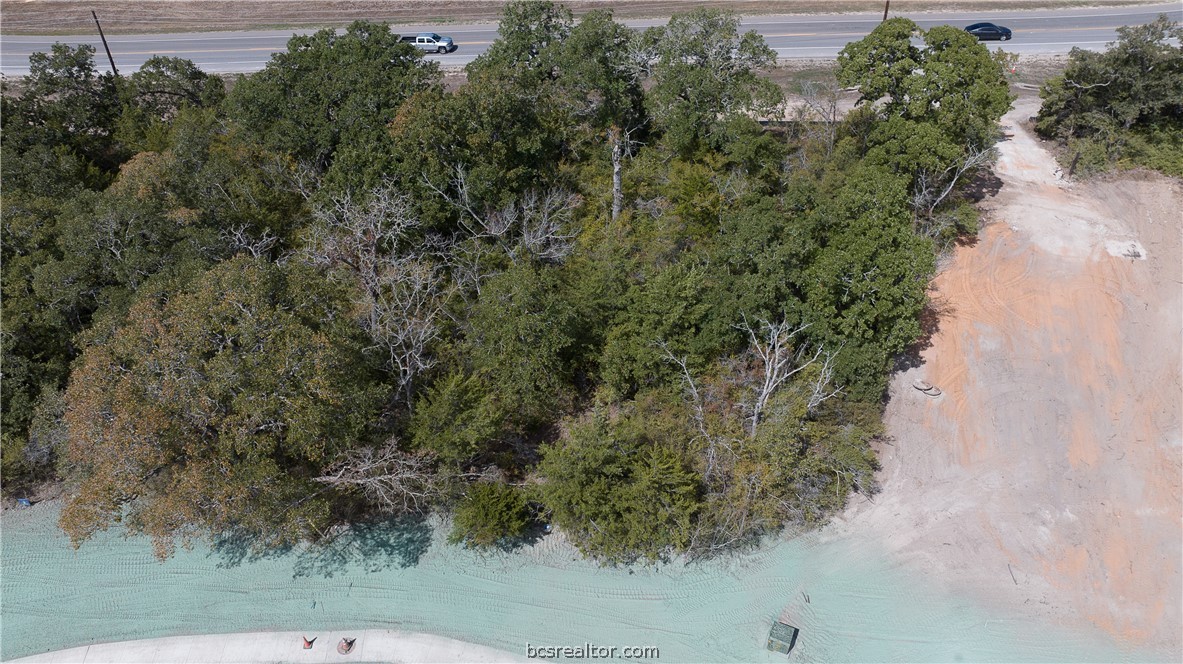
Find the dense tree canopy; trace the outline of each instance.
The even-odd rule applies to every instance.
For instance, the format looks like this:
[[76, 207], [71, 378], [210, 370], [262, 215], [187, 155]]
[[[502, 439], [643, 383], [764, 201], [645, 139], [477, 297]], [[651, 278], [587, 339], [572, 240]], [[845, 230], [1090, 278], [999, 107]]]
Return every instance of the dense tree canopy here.
[[155, 58], [127, 78], [98, 74], [87, 46], [36, 56], [23, 94], [3, 98], [3, 469], [5, 491], [57, 477], [67, 489], [61, 524], [76, 544], [117, 523], [152, 537], [161, 556], [193, 538], [235, 533], [264, 546], [328, 537], [360, 519], [438, 509], [452, 516], [452, 540], [472, 546], [513, 546], [552, 522], [590, 556], [609, 561], [707, 556], [750, 545], [788, 524], [819, 524], [854, 492], [872, 493], [882, 397], [893, 364], [917, 338], [937, 250], [973, 224], [959, 186], [990, 160], [995, 123], [1011, 102], [997, 59], [961, 31], [937, 28], [923, 34], [925, 49], [913, 47], [914, 24], [894, 19], [843, 52], [838, 78], [863, 90], [864, 103], [852, 113], [760, 124], [778, 110], [782, 90], [763, 75], [776, 54], [727, 12], [697, 10], [640, 34], [596, 10], [579, 17], [549, 1], [508, 3], [496, 42], [468, 68], [465, 84], [445, 90], [437, 67], [381, 25], [364, 23], [296, 38], [262, 70], [231, 88], [182, 59]]
[[375, 373], [363, 362], [361, 334], [339, 313], [340, 296], [315, 273], [298, 266], [284, 267], [242, 256], [222, 263], [177, 292], [146, 288], [128, 311], [126, 322], [108, 333], [98, 329], [91, 333], [67, 388], [65, 422], [70, 436], [64, 461], [80, 488], [62, 512], [62, 525], [76, 544], [121, 518], [132, 528], [152, 536], [161, 550], [168, 550], [176, 539], [234, 528], [274, 542], [291, 542], [326, 526], [331, 502], [311, 481], [339, 453], [364, 439], [377, 414]]
[[666, 26], [649, 29], [643, 38], [650, 53], [654, 86], [648, 98], [653, 115], [676, 150], [683, 153], [696, 148], [704, 141], [716, 147], [725, 139], [728, 120], [744, 114], [769, 114], [783, 97], [778, 87], [757, 74], [775, 64], [776, 54], [754, 30], [740, 35], [738, 16], [715, 9], [698, 9], [689, 13], [673, 16]]
[[628, 559], [638, 556], [659, 557], [670, 547], [682, 551], [689, 545], [693, 519], [700, 502], [698, 480], [683, 459], [671, 450], [617, 437], [606, 422], [600, 419], [575, 424], [565, 439], [546, 449], [538, 471], [548, 480], [540, 488], [541, 500], [552, 509], [556, 524], [575, 535], [583, 548], [590, 553], [615, 560]]
[[454, 518], [454, 528], [450, 538], [454, 542], [462, 542], [479, 547], [511, 542], [525, 533], [531, 522], [527, 501], [523, 491], [512, 486], [496, 482], [479, 482], [472, 485], [456, 507]]
[[850, 174], [850, 184], [842, 191], [831, 212], [833, 221], [825, 246], [818, 250], [805, 274], [805, 321], [811, 323], [810, 336], [831, 346], [843, 346], [837, 364], [839, 382], [858, 389], [859, 395], [869, 400], [882, 393], [884, 377], [894, 357], [920, 336], [919, 317], [926, 303], [927, 285], [935, 269], [932, 242], [912, 232], [905, 179], [873, 166], [860, 166]]
[[[268, 189], [249, 210], [233, 221], [221, 215], [197, 216], [198, 210], [226, 202], [228, 178], [251, 179], [252, 171], [237, 164], [210, 178], [165, 167], [172, 159], [154, 152], [144, 152], [128, 163], [129, 144], [143, 143], [145, 128], [155, 121], [159, 149], [168, 153], [171, 136], [202, 134], [193, 156], [204, 155], [216, 139], [208, 122], [197, 132], [186, 132], [182, 115], [203, 113], [200, 106], [220, 103], [220, 81], [195, 72], [187, 81], [205, 91], [195, 98], [174, 99], [146, 114], [140, 104], [144, 99], [128, 81], [95, 72], [92, 47], [72, 49], [58, 43], [50, 54], [35, 54], [23, 93], [18, 97], [4, 96], [0, 167], [4, 183], [2, 218], [3, 328], [3, 460], [8, 487], [21, 487], [22, 478], [43, 475], [53, 456], [37, 446], [25, 448], [32, 419], [62, 388], [76, 347], [71, 337], [89, 325], [92, 314], [102, 306], [122, 307], [130, 292], [152, 274], [228, 255], [229, 250], [215, 229], [232, 221], [254, 225], [281, 212], [283, 193]], [[167, 87], [168, 71], [197, 71], [189, 64], [161, 73], [150, 66], [136, 81]], [[216, 191], [213, 195], [189, 196], [195, 180]], [[29, 453], [38, 459], [38, 468], [15, 472]]]
[[370, 183], [363, 175], [388, 147], [389, 136], [385, 130], [401, 102], [415, 93], [439, 84], [438, 64], [424, 60], [418, 48], [402, 42], [386, 25], [358, 21], [349, 26], [342, 35], [329, 28], [310, 35], [292, 36], [287, 51], [276, 55], [261, 72], [238, 83], [228, 99], [228, 112], [247, 133], [269, 149], [283, 153], [325, 172], [336, 160], [345, 159], [333, 173], [345, 185], [363, 186]]
[[38, 146], [55, 147], [61, 152], [69, 152], [84, 160], [84, 164], [110, 171], [126, 156], [115, 141], [115, 131], [120, 112], [118, 81], [112, 74], [98, 72], [93, 64], [94, 46], [81, 45], [75, 49], [57, 42], [49, 53], [33, 53], [29, 61], [30, 74], [26, 77], [22, 94], [14, 100], [4, 97], [3, 128], [6, 147], [19, 153]]
[[558, 75], [556, 57], [563, 41], [570, 35], [574, 22], [572, 12], [563, 5], [545, 0], [537, 2], [507, 2], [498, 32], [499, 38], [467, 68], [474, 82], [486, 78], [494, 78], [501, 84], [508, 83], [528, 88], [535, 88]]
[[[907, 177], [912, 209], [923, 233], [943, 241], [951, 239], [941, 232], [950, 226], [949, 220], [933, 220], [938, 208], [947, 201], [957, 185], [991, 162], [998, 134], [997, 123], [1014, 100], [1004, 76], [1005, 53], [992, 54], [969, 33], [950, 26], [938, 26], [923, 32], [909, 19], [895, 18], [882, 22], [867, 38], [848, 44], [838, 56], [838, 82], [860, 88], [860, 103], [873, 110], [878, 119], [866, 137], [870, 144], [868, 159]], [[913, 44], [912, 38], [918, 35], [923, 38], [923, 48]], [[952, 232], [970, 230], [953, 223]]]
[[1183, 84], [1183, 28], [1163, 15], [1150, 24], [1118, 28], [1119, 40], [1107, 51], [1097, 52], [1073, 48], [1065, 73], [1048, 81], [1042, 89], [1043, 105], [1037, 118], [1036, 129], [1046, 137], [1067, 140], [1084, 159], [1083, 170], [1101, 169], [1118, 160], [1126, 159], [1177, 175], [1183, 175]]

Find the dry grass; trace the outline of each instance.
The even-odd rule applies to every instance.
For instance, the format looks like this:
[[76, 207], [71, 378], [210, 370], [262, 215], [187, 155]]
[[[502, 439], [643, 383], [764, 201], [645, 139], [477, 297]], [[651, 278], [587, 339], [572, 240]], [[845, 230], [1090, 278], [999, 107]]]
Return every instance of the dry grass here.
[[837, 84], [836, 76], [837, 64], [834, 59], [802, 59], [781, 61], [763, 76], [778, 84], [788, 94], [794, 94], [799, 91], [801, 85], [807, 82], [833, 84]]
[[1040, 86], [1048, 80], [1063, 73], [1069, 61], [1068, 55], [1021, 55], [1016, 68], [1016, 72], [1012, 82], [1036, 86]]
[[[320, 2], [309, 0], [111, 0], [7, 0], [0, 9], [0, 34], [87, 34], [95, 32], [90, 10], [97, 12], [107, 33], [128, 33], [304, 27], [342, 26], [357, 19], [404, 23], [497, 22], [506, 0], [328, 0]], [[659, 17], [705, 5], [723, 7], [745, 14], [862, 12], [882, 11], [883, 0], [570, 0], [564, 3], [578, 15], [594, 9], [611, 9], [618, 19]], [[974, 10], [987, 8], [997, 10], [1072, 7], [1095, 5], [1117, 6], [1147, 4], [1154, 0], [895, 0], [892, 11]]]

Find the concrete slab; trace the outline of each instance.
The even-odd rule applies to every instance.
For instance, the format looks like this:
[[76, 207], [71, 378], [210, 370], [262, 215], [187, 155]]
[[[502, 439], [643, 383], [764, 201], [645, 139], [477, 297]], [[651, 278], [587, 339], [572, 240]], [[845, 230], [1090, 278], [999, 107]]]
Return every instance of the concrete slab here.
[[[432, 635], [391, 630], [357, 630], [353, 631], [293, 632], [262, 632], [185, 636], [99, 644], [50, 652], [14, 660], [13, 662], [60, 664], [157, 664], [162, 663], [193, 664], [299, 662], [316, 663], [339, 662], [441, 663], [450, 662], [478, 663], [527, 662], [525, 657], [487, 647]], [[337, 652], [337, 646], [343, 637], [356, 638], [353, 650], [345, 656]], [[306, 650], [302, 647], [304, 637], [315, 639], [313, 648]]]

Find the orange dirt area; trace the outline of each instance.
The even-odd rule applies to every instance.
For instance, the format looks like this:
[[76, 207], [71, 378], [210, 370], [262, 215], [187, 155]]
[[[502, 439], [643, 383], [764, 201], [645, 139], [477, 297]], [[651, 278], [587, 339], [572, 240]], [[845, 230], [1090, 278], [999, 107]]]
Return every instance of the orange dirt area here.
[[[1183, 304], [1183, 184], [1165, 177], [1136, 173], [1083, 182], [1060, 181], [1052, 158], [1023, 124], [1038, 110], [1038, 99], [1025, 99], [1003, 121], [1007, 135], [995, 171], [1004, 184], [996, 195], [983, 202], [987, 224], [975, 245], [956, 248], [931, 288], [940, 323], [918, 366], [895, 376], [886, 418], [892, 441], [881, 449], [883, 492], [851, 509], [843, 520], [852, 528], [878, 530], [897, 552], [925, 567], [935, 578], [1014, 612], [1015, 618], [1047, 618], [1083, 629], [1099, 627], [1127, 645], [1181, 660], [1183, 519], [1181, 431]], [[930, 382], [944, 392], [934, 399], [911, 387], [916, 379]]]

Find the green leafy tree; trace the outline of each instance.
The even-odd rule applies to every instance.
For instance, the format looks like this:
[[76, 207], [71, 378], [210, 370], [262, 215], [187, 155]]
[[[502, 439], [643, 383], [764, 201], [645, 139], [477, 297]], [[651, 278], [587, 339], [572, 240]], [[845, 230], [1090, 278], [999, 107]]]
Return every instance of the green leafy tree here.
[[249, 134], [270, 150], [282, 152], [326, 172], [340, 154], [349, 156], [332, 174], [344, 185], [373, 185], [377, 182], [367, 158], [389, 150], [387, 127], [401, 103], [415, 93], [438, 85], [440, 78], [437, 63], [426, 61], [413, 45], [401, 43], [386, 25], [359, 21], [350, 25], [342, 35], [328, 28], [311, 35], [295, 35], [288, 43], [288, 51], [276, 54], [263, 70], [239, 82], [227, 99], [229, 113]]
[[[881, 23], [868, 37], [847, 45], [839, 55], [838, 79], [841, 84], [860, 87], [860, 104], [876, 103], [878, 122], [871, 124], [867, 137], [867, 158], [873, 163], [886, 165], [908, 178], [913, 210], [918, 217], [930, 218], [960, 183], [994, 159], [992, 147], [998, 136], [997, 124], [1014, 99], [1004, 75], [1005, 54], [993, 55], [965, 31], [942, 25], [924, 32], [908, 19], [896, 18]], [[923, 36], [925, 47], [920, 49], [911, 42], [914, 35]]]
[[293, 215], [303, 204], [299, 196], [285, 191], [263, 173], [256, 153], [255, 160], [243, 159], [243, 151], [215, 147], [211, 157], [208, 140], [202, 150], [144, 152], [123, 164], [114, 183], [100, 194], [85, 188], [84, 162], [67, 148], [38, 146], [4, 163], [6, 173], [3, 212], [4, 379], [2, 383], [4, 432], [14, 440], [23, 438], [39, 394], [45, 387], [64, 388], [67, 369], [78, 350], [72, 338], [91, 324], [92, 316], [104, 308], [124, 309], [135, 290], [156, 274], [191, 275], [201, 272], [211, 261], [244, 250], [266, 255], [284, 250]]
[[927, 287], [936, 267], [932, 241], [914, 233], [908, 207], [907, 180], [880, 168], [864, 164], [852, 173], [834, 205], [821, 211], [829, 220], [825, 242], [803, 274], [804, 308], [801, 318], [812, 326], [807, 331], [812, 340], [837, 353], [834, 376], [838, 384], [849, 386], [849, 394], [857, 399], [875, 401], [885, 388], [886, 376], [894, 357], [920, 336], [919, 316], [925, 305]]
[[968, 32], [951, 26], [938, 26], [924, 32], [925, 49], [920, 70], [905, 78], [907, 118], [928, 121], [962, 144], [977, 147], [992, 144], [997, 134], [997, 122], [1009, 109], [1015, 97], [1010, 91], [1003, 66], [1004, 57], [1000, 52], [994, 56]]
[[509, 542], [524, 535], [531, 519], [524, 490], [498, 482], [479, 482], [469, 486], [456, 508], [453, 517], [453, 530], [449, 537], [450, 541], [478, 547], [487, 547]]
[[61, 516], [61, 525], [76, 546], [116, 522], [153, 538], [158, 555], [167, 556], [176, 543], [233, 529], [256, 536], [259, 546], [296, 541], [324, 529], [330, 517], [333, 495], [313, 481], [341, 452], [362, 443], [382, 392], [362, 354], [365, 341], [341, 310], [343, 295], [317, 274], [294, 264], [284, 268], [246, 257], [226, 261], [183, 288], [141, 293], [123, 324], [91, 332], [67, 389], [65, 421], [70, 435], [64, 462], [72, 489]]
[[538, 133], [564, 149], [558, 154], [552, 153], [551, 159], [568, 157], [569, 153], [596, 156], [607, 137], [613, 170], [613, 219], [619, 216], [623, 207], [622, 178], [623, 163], [645, 125], [641, 73], [634, 60], [635, 32], [613, 21], [609, 12], [594, 11], [584, 15], [576, 26], [568, 9], [548, 2], [515, 2], [507, 5], [499, 30], [500, 37], [488, 51], [468, 66], [470, 80], [478, 86], [499, 87], [501, 95], [513, 96], [538, 126]]
[[137, 149], [153, 149], [159, 151], [167, 147], [171, 122], [182, 108], [218, 108], [225, 98], [225, 85], [220, 77], [205, 73], [189, 60], [153, 55], [137, 71], [128, 77], [122, 91], [124, 98], [123, 114], [120, 120], [119, 136], [124, 143]]
[[[104, 192], [81, 191], [58, 208], [43, 232], [51, 243], [38, 257], [24, 292], [34, 298], [32, 303], [51, 307], [39, 317], [45, 320], [52, 316], [71, 333], [80, 332], [97, 309], [112, 302], [123, 301], [151, 276], [162, 271], [187, 270], [195, 264], [200, 269], [214, 260], [240, 252], [269, 257], [290, 246], [295, 219], [302, 210], [303, 198], [280, 185], [281, 176], [268, 171], [268, 157], [251, 148], [228, 145], [222, 136], [206, 134], [218, 123], [210, 111], [181, 112], [173, 147], [160, 152], [142, 152], [122, 165], [117, 179]], [[190, 143], [193, 129], [202, 134], [196, 145]]]
[[962, 147], [954, 141], [936, 124], [923, 120], [915, 120], [899, 116], [892, 116], [876, 123], [870, 133], [870, 145], [866, 157], [866, 163], [885, 166], [894, 174], [911, 179], [914, 174], [925, 172], [939, 172], [948, 165], [957, 161], [962, 153]]
[[3, 484], [5, 492], [20, 487], [24, 479], [37, 474], [24, 457], [27, 431], [43, 386], [58, 388], [64, 384], [72, 354], [71, 339], [81, 321], [71, 320], [63, 308], [39, 296], [37, 288], [38, 275], [44, 265], [61, 260], [57, 220], [71, 199], [82, 191], [86, 179], [84, 161], [65, 147], [34, 146], [20, 155], [4, 131], [0, 163], [4, 186], [0, 202], [0, 301], [4, 307], [0, 319], [0, 372], [0, 435], [3, 439]]
[[471, 376], [458, 372], [451, 372], [440, 379], [418, 399], [411, 421], [412, 442], [416, 447], [433, 451], [445, 462], [462, 463], [480, 454], [500, 433], [504, 415], [498, 407], [498, 403], [477, 376]]
[[[894, 18], [880, 24], [865, 38], [847, 45], [838, 56], [838, 80], [842, 85], [859, 87], [861, 104], [883, 100], [882, 117], [898, 116], [910, 120], [935, 124], [958, 145], [979, 146], [993, 142], [997, 122], [1008, 109], [1013, 99], [1003, 72], [1003, 55], [994, 56], [970, 34], [949, 26], [938, 26], [924, 32], [908, 19]], [[913, 35], [923, 36], [925, 46], [922, 50], [911, 43]]]
[[295, 248], [299, 229], [307, 221], [306, 197], [313, 193], [298, 182], [301, 171], [291, 160], [253, 145], [243, 143], [235, 133], [224, 131], [224, 123], [215, 110], [187, 107], [180, 109], [171, 124], [168, 148], [152, 159], [150, 167], [144, 169], [135, 188], [129, 182], [126, 189], [142, 192], [141, 196], [163, 199], [173, 215], [183, 217], [187, 224], [200, 228], [215, 229], [231, 254], [239, 251], [276, 257]]
[[639, 70], [636, 66], [634, 54], [636, 35], [631, 29], [614, 21], [607, 11], [594, 11], [585, 14], [562, 42], [555, 56], [558, 70], [560, 100], [574, 119], [587, 123], [594, 131], [604, 131], [616, 126], [620, 131], [635, 132], [645, 123], [644, 98]]
[[650, 112], [676, 151], [688, 155], [704, 145], [709, 146], [723, 142], [728, 119], [745, 114], [768, 114], [780, 103], [782, 96], [779, 87], [771, 81], [760, 77], [759, 72], [770, 68], [775, 63], [776, 54], [754, 30], [740, 35], [738, 17], [734, 14], [714, 9], [701, 8], [688, 13], [674, 15], [666, 26], [648, 29], [640, 49], [652, 52], [651, 68], [654, 84], [647, 97]]
[[156, 117], [168, 118], [184, 105], [207, 108], [217, 107], [225, 98], [225, 85], [219, 77], [205, 73], [190, 60], [160, 56], [153, 56], [129, 77], [134, 102], [150, 112]]
[[531, 427], [543, 422], [551, 421], [569, 405], [573, 396], [571, 357], [573, 351], [575, 318], [572, 306], [562, 297], [556, 277], [551, 269], [522, 264], [491, 278], [483, 287], [469, 317], [465, 351], [487, 392], [496, 395], [502, 410], [516, 426]]
[[608, 331], [601, 361], [602, 377], [613, 395], [628, 397], [643, 387], [663, 383], [675, 378], [677, 374], [665, 359], [667, 349], [678, 356], [689, 355], [692, 366], [702, 366], [718, 349], [712, 340], [699, 334], [712, 317], [706, 269], [686, 264], [676, 264], [659, 272], [643, 283], [633, 287], [626, 297], [626, 306], [617, 315], [615, 323]]
[[470, 216], [469, 210], [481, 216], [515, 203], [524, 193], [557, 184], [564, 150], [564, 132], [548, 126], [544, 106], [515, 86], [485, 80], [469, 84], [452, 94], [428, 90], [406, 103], [392, 125], [392, 169], [417, 202], [426, 223], [440, 229], [455, 229], [458, 218]]
[[[121, 110], [118, 80], [113, 74], [97, 72], [94, 63], [94, 46], [82, 45], [75, 48], [56, 42], [49, 53], [39, 52], [31, 54], [29, 62], [30, 72], [24, 81], [23, 92], [16, 100], [5, 99], [3, 118], [4, 142], [20, 153], [36, 145], [65, 148], [101, 171], [112, 172], [127, 155], [115, 139], [115, 129]], [[92, 180], [92, 187], [105, 184], [101, 178]]]
[[912, 37], [921, 31], [910, 19], [896, 17], [880, 23], [869, 35], [857, 41], [850, 42], [838, 55], [838, 79], [841, 85], [858, 87], [860, 94], [860, 103], [873, 102], [886, 98], [892, 111], [898, 112], [901, 105], [905, 104], [909, 80], [915, 72], [923, 67], [923, 56], [919, 48], [912, 44]]
[[613, 561], [625, 561], [640, 557], [656, 560], [670, 553], [684, 550], [689, 544], [696, 515], [701, 506], [698, 474], [688, 468], [680, 455], [666, 448], [617, 438], [602, 417], [571, 425], [568, 436], [544, 449], [538, 472], [544, 479], [538, 490], [542, 502], [551, 513], [556, 524], [571, 535], [584, 553]]
[[1183, 104], [1178, 93], [1183, 89], [1183, 46], [1170, 43], [1183, 37], [1183, 27], [1163, 16], [1148, 24], [1118, 28], [1119, 40], [1109, 49], [1100, 53], [1073, 48], [1068, 66], [1062, 75], [1048, 81], [1041, 92], [1044, 102], [1037, 119], [1037, 127], [1045, 136], [1079, 135], [1098, 130], [1109, 124], [1125, 129], [1167, 121], [1178, 121], [1183, 115]]
[[473, 80], [494, 80], [503, 85], [508, 83], [517, 87], [538, 89], [542, 83], [557, 76], [556, 52], [560, 44], [572, 32], [573, 16], [566, 6], [549, 1], [514, 0], [505, 5], [498, 29], [498, 39], [482, 54], [465, 68]]
[[43, 478], [50, 470], [27, 433], [44, 391], [63, 387], [73, 353], [71, 339], [84, 320], [52, 298], [43, 298], [38, 287], [44, 267], [73, 257], [63, 256], [60, 217], [70, 214], [73, 199], [107, 185], [112, 175], [104, 169], [114, 168], [122, 157], [113, 138], [115, 79], [95, 72], [90, 47], [72, 49], [58, 43], [51, 53], [31, 56], [31, 74], [20, 97], [5, 93], [0, 99], [0, 248], [0, 298], [4, 309], [0, 321], [0, 345], [4, 356], [0, 364], [0, 436], [3, 440], [3, 485], [6, 493], [25, 487], [26, 482]]
[[584, 15], [563, 44], [557, 57], [561, 76], [558, 82], [559, 89], [553, 97], [570, 119], [567, 124], [579, 126], [594, 155], [604, 136], [607, 140], [612, 171], [611, 219], [617, 220], [624, 211], [624, 166], [637, 142], [645, 139], [649, 121], [645, 110], [641, 70], [636, 65], [635, 57], [637, 36], [631, 29], [615, 22], [608, 12], [594, 11]]
[[1163, 16], [1148, 24], [1118, 28], [1119, 40], [1102, 53], [1073, 48], [1065, 73], [1048, 81], [1041, 90], [1043, 104], [1036, 120], [1036, 129], [1042, 136], [1073, 141], [1086, 157], [1084, 168], [1105, 168], [1116, 158], [1128, 155], [1137, 161], [1176, 175], [1183, 172], [1183, 100], [1183, 48], [1177, 44], [1183, 35], [1183, 27]]
[[766, 197], [725, 213], [711, 253], [711, 291], [708, 296], [712, 315], [705, 325], [713, 334], [727, 341], [726, 347], [734, 348], [738, 332], [734, 327], [743, 316], [773, 320], [787, 312], [800, 311], [802, 274], [816, 248], [816, 241], [807, 224], [809, 214], [791, 215], [782, 210], [776, 198]]

